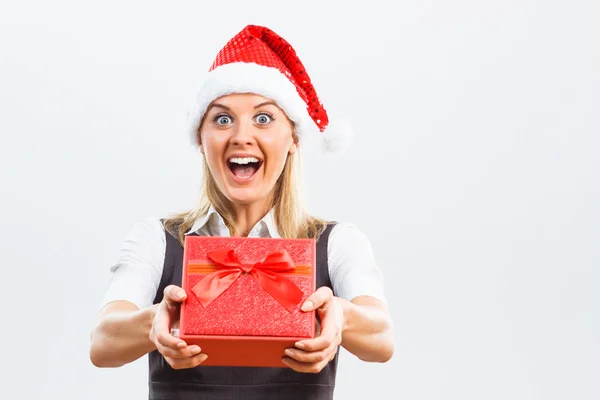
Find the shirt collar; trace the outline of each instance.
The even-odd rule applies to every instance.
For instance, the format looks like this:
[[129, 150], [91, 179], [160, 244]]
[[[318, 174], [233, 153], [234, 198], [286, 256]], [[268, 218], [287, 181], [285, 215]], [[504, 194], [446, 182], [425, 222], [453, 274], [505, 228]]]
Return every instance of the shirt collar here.
[[273, 209], [271, 209], [259, 223], [260, 224], [266, 229], [268, 235], [272, 238], [280, 238], [280, 235], [276, 226]]
[[214, 215], [218, 216], [221, 220], [222, 222], [222, 219], [213, 206], [210, 206], [208, 212], [204, 215], [196, 219], [192, 226], [185, 234], [188, 235], [194, 232], [196, 232], [205, 226], [213, 216]]
[[[267, 236], [273, 238], [280, 238], [275, 222], [273, 209], [271, 209], [257, 224], [252, 230], [250, 236], [259, 236], [263, 237]], [[210, 207], [207, 213], [197, 219], [192, 226], [185, 234], [187, 235], [196, 232], [204, 227], [214, 218], [220, 227], [225, 227], [224, 221], [220, 214], [216, 210], [212, 205]], [[226, 227], [224, 231], [227, 231]]]

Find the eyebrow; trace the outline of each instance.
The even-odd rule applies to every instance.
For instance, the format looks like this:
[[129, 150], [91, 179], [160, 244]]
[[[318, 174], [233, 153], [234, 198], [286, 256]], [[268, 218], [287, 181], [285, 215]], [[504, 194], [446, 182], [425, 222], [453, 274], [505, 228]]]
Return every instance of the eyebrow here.
[[266, 101], [254, 106], [254, 109], [256, 109], [266, 105], [272, 105], [277, 106], [275, 102], [271, 101]]
[[[266, 101], [254, 106], [254, 109], [257, 109], [261, 107], [266, 105], [270, 105], [277, 106], [277, 104], [275, 102], [271, 101]], [[228, 111], [230, 111], [232, 110], [228, 107], [219, 103], [214, 103], [208, 108], [208, 112], [211, 108], [216, 107], [224, 109]]]
[[207, 111], [211, 109], [210, 108], [217, 107], [230, 111], [230, 108], [224, 105], [218, 103], [214, 103], [211, 105]]

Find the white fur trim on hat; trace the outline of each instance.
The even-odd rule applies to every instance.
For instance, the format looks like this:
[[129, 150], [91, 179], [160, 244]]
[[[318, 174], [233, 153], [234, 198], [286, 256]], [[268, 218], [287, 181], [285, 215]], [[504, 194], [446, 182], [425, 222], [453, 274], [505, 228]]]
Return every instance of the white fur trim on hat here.
[[264, 66], [253, 63], [238, 62], [220, 66], [209, 72], [202, 83], [195, 102], [194, 106], [189, 113], [188, 134], [193, 145], [197, 147], [197, 130], [208, 107], [213, 101], [225, 95], [235, 93], [253, 93], [274, 100], [295, 125], [299, 143], [310, 138], [309, 142], [315, 140], [322, 143], [323, 150], [328, 153], [336, 153], [344, 150], [349, 144], [351, 140], [351, 134], [349, 124], [343, 124], [342, 129], [330, 132], [330, 126], [326, 127], [325, 131], [321, 132], [308, 113], [307, 105], [300, 96], [294, 84], [281, 72], [276, 68]]

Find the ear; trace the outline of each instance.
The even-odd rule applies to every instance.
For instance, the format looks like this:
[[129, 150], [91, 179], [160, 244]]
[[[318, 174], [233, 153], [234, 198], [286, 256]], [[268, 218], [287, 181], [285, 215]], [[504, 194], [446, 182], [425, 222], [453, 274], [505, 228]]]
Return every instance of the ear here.
[[204, 155], [204, 150], [201, 138], [201, 134], [199, 130], [198, 129], [197, 136], [197, 143], [201, 154]]
[[298, 145], [298, 137], [296, 134], [295, 128], [292, 123], [292, 143], [288, 152], [289, 154], [293, 154], [297, 151]]
[[290, 147], [288, 153], [290, 154], [294, 154], [297, 150], [298, 146], [297, 143], [294, 142]]

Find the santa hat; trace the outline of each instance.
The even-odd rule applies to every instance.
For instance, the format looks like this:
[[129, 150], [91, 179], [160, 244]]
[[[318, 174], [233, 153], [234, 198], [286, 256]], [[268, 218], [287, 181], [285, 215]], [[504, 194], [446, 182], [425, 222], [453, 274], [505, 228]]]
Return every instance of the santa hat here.
[[193, 144], [198, 145], [198, 129], [204, 114], [211, 102], [224, 95], [235, 93], [254, 93], [275, 101], [279, 106], [295, 124], [295, 132], [300, 143], [310, 142], [319, 144], [323, 153], [341, 153], [350, 145], [352, 138], [350, 125], [342, 121], [331, 121], [325, 108], [321, 102], [302, 63], [289, 43], [270, 29], [260, 26], [248, 25], [228, 42], [220, 51], [201, 84], [195, 103], [189, 114], [189, 134]]

